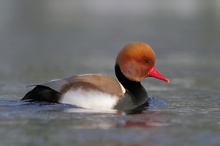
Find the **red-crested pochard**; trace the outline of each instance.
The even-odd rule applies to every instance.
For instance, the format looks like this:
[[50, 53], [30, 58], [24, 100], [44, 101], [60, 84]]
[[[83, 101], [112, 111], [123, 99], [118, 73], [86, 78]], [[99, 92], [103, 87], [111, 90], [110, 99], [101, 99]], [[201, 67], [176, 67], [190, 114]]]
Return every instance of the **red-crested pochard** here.
[[99, 109], [118, 109], [127, 110], [132, 109], [144, 104], [148, 101], [148, 95], [145, 89], [141, 84], [140, 81], [147, 77], [152, 77], [169, 82], [169, 80], [155, 69], [154, 65], [155, 61], [155, 54], [151, 47], [145, 43], [141, 42], [134, 42], [126, 45], [119, 53], [116, 59], [115, 66], [115, 73], [118, 80], [110, 76], [101, 74], [84, 74], [61, 79], [52, 80], [41, 84], [33, 85], [36, 87], [29, 92], [21, 99], [29, 102], [34, 101], [41, 101], [53, 103], [60, 103], [69, 104], [84, 108]]

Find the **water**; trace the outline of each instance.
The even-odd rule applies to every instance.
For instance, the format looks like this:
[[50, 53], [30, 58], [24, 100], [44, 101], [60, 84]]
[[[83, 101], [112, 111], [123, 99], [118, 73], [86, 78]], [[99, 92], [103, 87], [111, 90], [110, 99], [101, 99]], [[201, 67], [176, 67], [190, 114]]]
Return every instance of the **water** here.
[[[151, 0], [134, 2], [120, 3], [114, 1], [106, 3], [96, 0], [92, 2], [58, 1], [30, 2], [0, 1], [1, 20], [0, 35], [0, 111], [0, 131], [1, 145], [103, 145], [152, 145], [161, 146], [192, 145], [196, 146], [207, 145], [220, 145], [220, 140], [220, 83], [219, 44], [220, 33], [219, 4], [218, 0], [210, 2], [196, 0], [192, 1], [181, 0], [177, 1], [157, 2]], [[150, 107], [138, 114], [128, 114], [118, 111], [103, 111], [83, 109], [63, 104], [27, 103], [20, 100], [29, 89], [26, 85], [82, 73], [102, 73], [114, 76], [113, 66], [115, 57], [121, 48], [127, 43], [133, 41], [145, 41], [154, 49], [157, 56], [156, 67], [171, 80], [169, 84], [152, 78], [144, 79], [143, 84], [146, 88], [151, 99]]]

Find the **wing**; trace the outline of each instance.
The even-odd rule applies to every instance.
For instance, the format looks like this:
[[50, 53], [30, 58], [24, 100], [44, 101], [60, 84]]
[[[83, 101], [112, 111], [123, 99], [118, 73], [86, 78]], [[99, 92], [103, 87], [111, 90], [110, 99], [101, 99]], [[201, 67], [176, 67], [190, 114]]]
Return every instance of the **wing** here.
[[58, 102], [60, 97], [69, 90], [75, 89], [78, 88], [82, 88], [86, 90], [98, 90], [102, 92], [112, 94], [121, 97], [125, 94], [125, 90], [123, 87], [117, 80], [112, 77], [106, 75], [98, 74], [85, 74], [83, 75], [73, 76], [71, 77], [60, 79], [53, 80], [32, 86], [36, 86], [35, 88], [27, 93], [22, 100], [33, 101], [41, 101], [54, 102]]
[[124, 95], [125, 91], [124, 87], [114, 78], [110, 76], [99, 74], [83, 74], [85, 75], [74, 76], [69, 78], [63, 79], [69, 83], [69, 86], [81, 87], [82, 89], [86, 83], [88, 85], [84, 87], [87, 88], [87, 90], [96, 88], [96, 89], [106, 93], [113, 94], [119, 96]]

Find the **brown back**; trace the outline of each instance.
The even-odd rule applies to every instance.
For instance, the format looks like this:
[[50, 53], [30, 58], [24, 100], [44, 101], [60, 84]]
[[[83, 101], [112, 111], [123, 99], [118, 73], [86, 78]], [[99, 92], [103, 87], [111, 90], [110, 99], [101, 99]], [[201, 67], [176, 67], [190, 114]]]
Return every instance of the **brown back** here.
[[70, 89], [80, 88], [88, 90], [92, 89], [94, 90], [98, 90], [103, 92], [120, 96], [123, 96], [124, 94], [120, 84], [116, 79], [110, 76], [99, 74], [86, 74], [84, 75], [74, 76], [58, 80], [54, 80], [47, 82], [41, 85], [43, 85], [49, 87], [59, 92], [63, 93]]

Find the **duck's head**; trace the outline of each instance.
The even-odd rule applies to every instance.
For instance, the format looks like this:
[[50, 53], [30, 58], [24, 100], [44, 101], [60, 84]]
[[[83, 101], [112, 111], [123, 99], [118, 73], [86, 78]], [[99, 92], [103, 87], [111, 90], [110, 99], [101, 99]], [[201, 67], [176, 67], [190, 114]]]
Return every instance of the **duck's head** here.
[[169, 82], [169, 79], [162, 75], [154, 66], [156, 57], [154, 52], [151, 47], [146, 44], [147, 43], [139, 42], [134, 42], [126, 45], [119, 53], [116, 59], [116, 64], [118, 64], [122, 73], [125, 74], [123, 75], [129, 79], [129, 80], [139, 82], [145, 78], [148, 77], [153, 77], [164, 81]]

